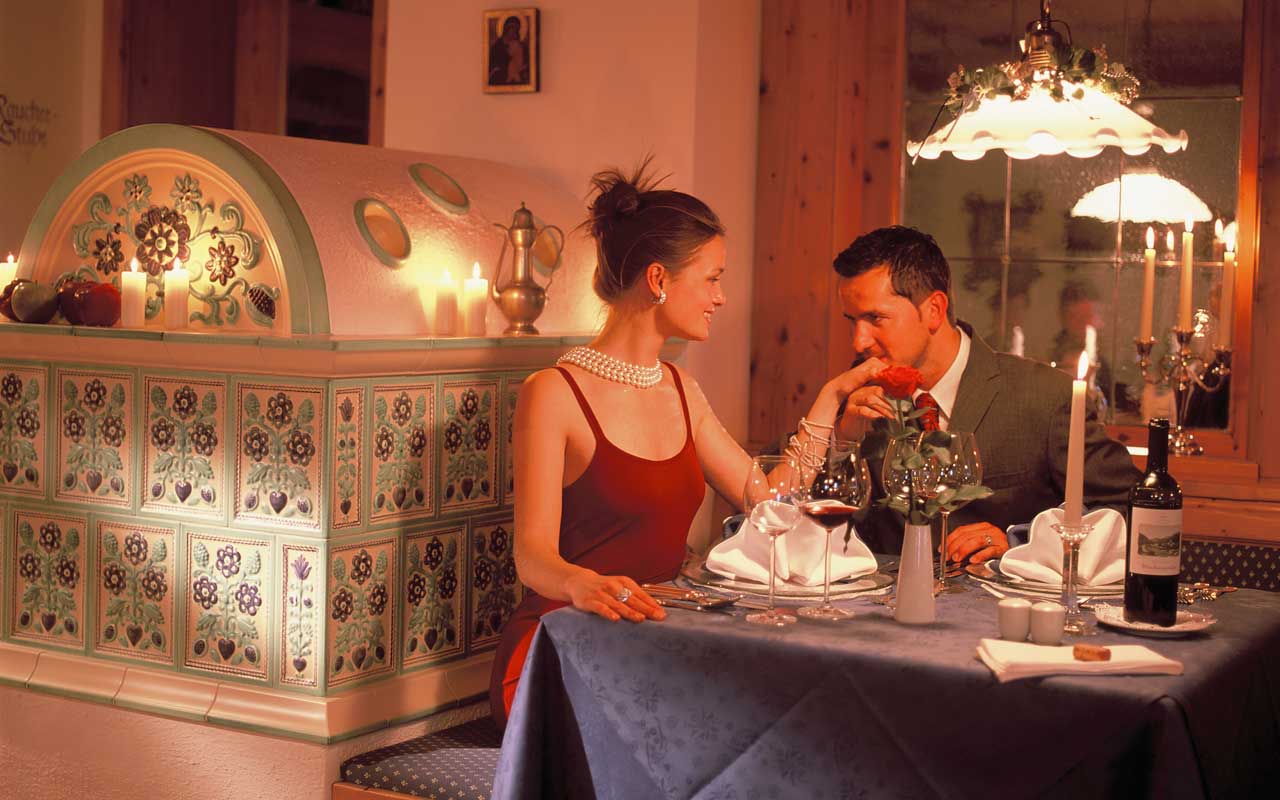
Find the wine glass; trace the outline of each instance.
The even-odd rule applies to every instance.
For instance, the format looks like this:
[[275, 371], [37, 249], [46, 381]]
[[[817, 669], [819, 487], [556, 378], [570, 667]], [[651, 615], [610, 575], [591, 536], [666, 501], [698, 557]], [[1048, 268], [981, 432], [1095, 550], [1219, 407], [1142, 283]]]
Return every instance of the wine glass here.
[[947, 581], [947, 543], [949, 532], [949, 518], [952, 513], [967, 504], [969, 500], [956, 497], [956, 493], [965, 488], [980, 486], [982, 482], [982, 463], [974, 434], [960, 431], [934, 431], [925, 434], [922, 440], [922, 454], [924, 461], [921, 478], [925, 497], [942, 501], [939, 510], [942, 517], [939, 575], [936, 592], [956, 593], [965, 591], [963, 585]]
[[789, 456], [758, 456], [752, 459], [750, 471], [745, 484], [743, 508], [748, 515], [746, 522], [770, 538], [769, 581], [769, 601], [767, 610], [747, 615], [746, 620], [751, 623], [782, 627], [796, 622], [796, 617], [775, 608], [777, 537], [787, 532], [799, 521], [801, 514], [796, 502], [800, 499], [801, 479], [799, 465]]
[[855, 442], [833, 439], [827, 447], [825, 454], [814, 459], [817, 467], [816, 477], [808, 488], [800, 507], [805, 516], [822, 526], [827, 533], [824, 554], [824, 579], [822, 604], [797, 608], [797, 614], [810, 619], [833, 621], [842, 620], [855, 616], [852, 612], [836, 607], [830, 602], [831, 542], [832, 534], [838, 527], [850, 525], [854, 514], [866, 508], [870, 497], [871, 486], [870, 475], [866, 462], [859, 454], [859, 445]]

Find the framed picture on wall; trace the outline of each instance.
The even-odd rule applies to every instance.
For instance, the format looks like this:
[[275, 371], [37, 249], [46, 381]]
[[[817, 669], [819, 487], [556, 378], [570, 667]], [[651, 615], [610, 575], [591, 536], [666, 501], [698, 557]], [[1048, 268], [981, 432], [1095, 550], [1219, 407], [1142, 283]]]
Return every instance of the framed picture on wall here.
[[483, 90], [487, 93], [539, 92], [539, 9], [531, 7], [484, 11], [483, 17], [484, 35], [483, 60], [484, 75]]

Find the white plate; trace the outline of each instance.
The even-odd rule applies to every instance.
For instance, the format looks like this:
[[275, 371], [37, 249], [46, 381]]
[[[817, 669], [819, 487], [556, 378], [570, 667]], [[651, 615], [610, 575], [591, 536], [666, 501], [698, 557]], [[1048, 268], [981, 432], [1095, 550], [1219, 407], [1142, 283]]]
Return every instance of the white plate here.
[[1176, 618], [1176, 624], [1168, 627], [1147, 623], [1125, 621], [1123, 614], [1123, 607], [1107, 604], [1095, 604], [1091, 606], [1099, 624], [1137, 635], [1161, 638], [1176, 638], [1205, 630], [1216, 623], [1216, 618], [1209, 614], [1187, 610], [1178, 610]]

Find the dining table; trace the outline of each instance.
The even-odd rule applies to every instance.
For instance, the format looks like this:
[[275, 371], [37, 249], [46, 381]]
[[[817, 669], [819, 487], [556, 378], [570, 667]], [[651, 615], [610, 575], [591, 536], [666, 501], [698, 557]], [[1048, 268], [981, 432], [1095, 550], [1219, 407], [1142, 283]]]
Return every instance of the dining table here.
[[833, 624], [806, 620], [781, 628], [748, 624], [745, 609], [698, 611], [671, 608], [662, 622], [613, 622], [569, 608], [546, 614], [531, 646], [504, 736], [493, 798], [697, 798], [701, 800], [816, 798], [1116, 797], [1215, 798], [1276, 796], [1280, 782], [1280, 594], [1244, 589], [1195, 606], [1217, 618], [1208, 630], [1182, 638], [1151, 639], [1093, 626], [1090, 645], [1142, 644], [1185, 665], [1182, 675], [1057, 675], [1000, 682], [975, 655], [980, 639], [997, 637], [996, 598], [969, 581], [969, 591], [938, 596], [935, 623], [899, 625], [890, 609], [867, 596], [839, 602], [856, 616]]

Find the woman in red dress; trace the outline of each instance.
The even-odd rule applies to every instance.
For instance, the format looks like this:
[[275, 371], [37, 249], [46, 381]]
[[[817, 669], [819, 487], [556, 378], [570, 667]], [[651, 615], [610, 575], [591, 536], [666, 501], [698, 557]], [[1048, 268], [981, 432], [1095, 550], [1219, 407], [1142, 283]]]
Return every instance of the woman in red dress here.
[[[504, 726], [531, 640], [543, 613], [569, 605], [612, 621], [662, 620], [666, 613], [639, 585], [675, 578], [683, 559], [689, 527], [703, 499], [707, 483], [737, 507], [752, 459], [723, 428], [694, 380], [681, 368], [658, 361], [659, 350], [670, 337], [702, 342], [708, 337], [714, 313], [726, 302], [720, 282], [727, 265], [724, 229], [716, 215], [701, 201], [683, 192], [655, 189], [642, 168], [630, 179], [613, 170], [596, 174], [589, 223], [599, 254], [593, 288], [610, 309], [604, 328], [588, 347], [573, 348], [552, 368], [531, 375], [522, 386], [514, 418], [515, 561], [526, 592], [522, 602], [505, 625], [493, 668], [490, 696], [494, 719]], [[874, 358], [826, 383], [806, 418], [820, 425], [831, 425], [845, 399], [883, 366]]]

